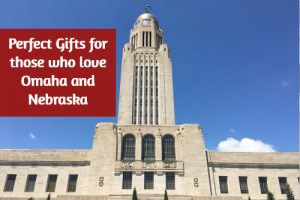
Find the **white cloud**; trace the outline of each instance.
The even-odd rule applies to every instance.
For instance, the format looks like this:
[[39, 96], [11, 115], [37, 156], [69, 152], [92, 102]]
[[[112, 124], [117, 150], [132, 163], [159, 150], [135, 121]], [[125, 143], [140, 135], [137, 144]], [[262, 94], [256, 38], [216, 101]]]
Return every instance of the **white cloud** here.
[[232, 128], [231, 129], [230, 127], [229, 132], [234, 133], [236, 132], [236, 129]]
[[244, 138], [239, 141], [231, 137], [223, 141], [219, 142], [217, 149], [218, 151], [235, 152], [275, 152], [275, 150], [272, 145], [265, 143], [259, 140], [255, 140], [250, 138]]
[[282, 87], [286, 87], [290, 85], [290, 83], [289, 82], [285, 80], [281, 80], [281, 85]]
[[34, 140], [36, 139], [36, 136], [31, 132], [30, 131], [29, 136], [30, 138]]

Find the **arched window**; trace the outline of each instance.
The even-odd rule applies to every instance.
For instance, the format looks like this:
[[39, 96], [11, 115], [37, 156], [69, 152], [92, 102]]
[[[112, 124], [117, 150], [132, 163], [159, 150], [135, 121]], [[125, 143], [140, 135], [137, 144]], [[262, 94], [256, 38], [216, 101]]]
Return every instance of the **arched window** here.
[[123, 137], [122, 146], [122, 160], [135, 160], [135, 137], [133, 135], [129, 134]]
[[155, 138], [151, 135], [147, 135], [143, 137], [142, 144], [142, 159], [147, 161], [148, 159], [148, 161], [155, 160]]
[[169, 135], [165, 135], [162, 140], [162, 156], [163, 160], [170, 161], [175, 160], [176, 156], [175, 158], [175, 141], [173, 136]]

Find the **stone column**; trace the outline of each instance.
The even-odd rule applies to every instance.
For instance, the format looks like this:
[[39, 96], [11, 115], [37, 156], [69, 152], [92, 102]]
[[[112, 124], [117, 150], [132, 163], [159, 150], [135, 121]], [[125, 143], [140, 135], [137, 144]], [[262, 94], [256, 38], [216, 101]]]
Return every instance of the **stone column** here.
[[159, 128], [156, 135], [155, 152], [155, 160], [162, 160], [162, 134]]
[[135, 160], [142, 160], [141, 155], [142, 157], [142, 146], [141, 148], [142, 144], [142, 133], [140, 129], [139, 129], [136, 135], [136, 140], [135, 155]]
[[117, 137], [117, 160], [121, 160], [122, 158], [122, 132], [120, 128], [119, 128], [116, 135]]

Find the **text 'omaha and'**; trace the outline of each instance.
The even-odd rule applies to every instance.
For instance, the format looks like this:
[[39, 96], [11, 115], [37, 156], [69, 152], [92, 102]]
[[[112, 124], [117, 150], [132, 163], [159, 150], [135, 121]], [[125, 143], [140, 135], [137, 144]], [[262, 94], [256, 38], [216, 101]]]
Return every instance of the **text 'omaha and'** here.
[[22, 86], [27, 87], [31, 86], [47, 87], [54, 87], [52, 86], [59, 87], [66, 87], [70, 85], [72, 86], [75, 87], [85, 86], [94, 87], [95, 85], [95, 75], [90, 75], [92, 76], [88, 78], [78, 77], [74, 77], [70, 79], [70, 84], [68, 82], [68, 78], [64, 77], [63, 78], [59, 78], [54, 75], [52, 75], [49, 77], [42, 78], [40, 77], [31, 77], [28, 75], [24, 75], [23, 77], [22, 75], [21, 82]]

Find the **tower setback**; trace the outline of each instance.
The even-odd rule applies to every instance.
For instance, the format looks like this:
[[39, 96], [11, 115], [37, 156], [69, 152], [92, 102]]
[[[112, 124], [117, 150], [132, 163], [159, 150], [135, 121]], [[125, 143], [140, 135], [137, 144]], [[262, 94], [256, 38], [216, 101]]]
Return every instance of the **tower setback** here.
[[129, 43], [125, 44], [123, 50], [120, 93], [119, 103], [118, 124], [129, 124], [152, 125], [175, 125], [173, 90], [172, 71], [172, 65], [170, 55], [170, 51], [168, 47], [165, 43], [162, 29], [160, 29], [158, 21], [151, 13], [144, 13], [137, 18], [130, 33]]

